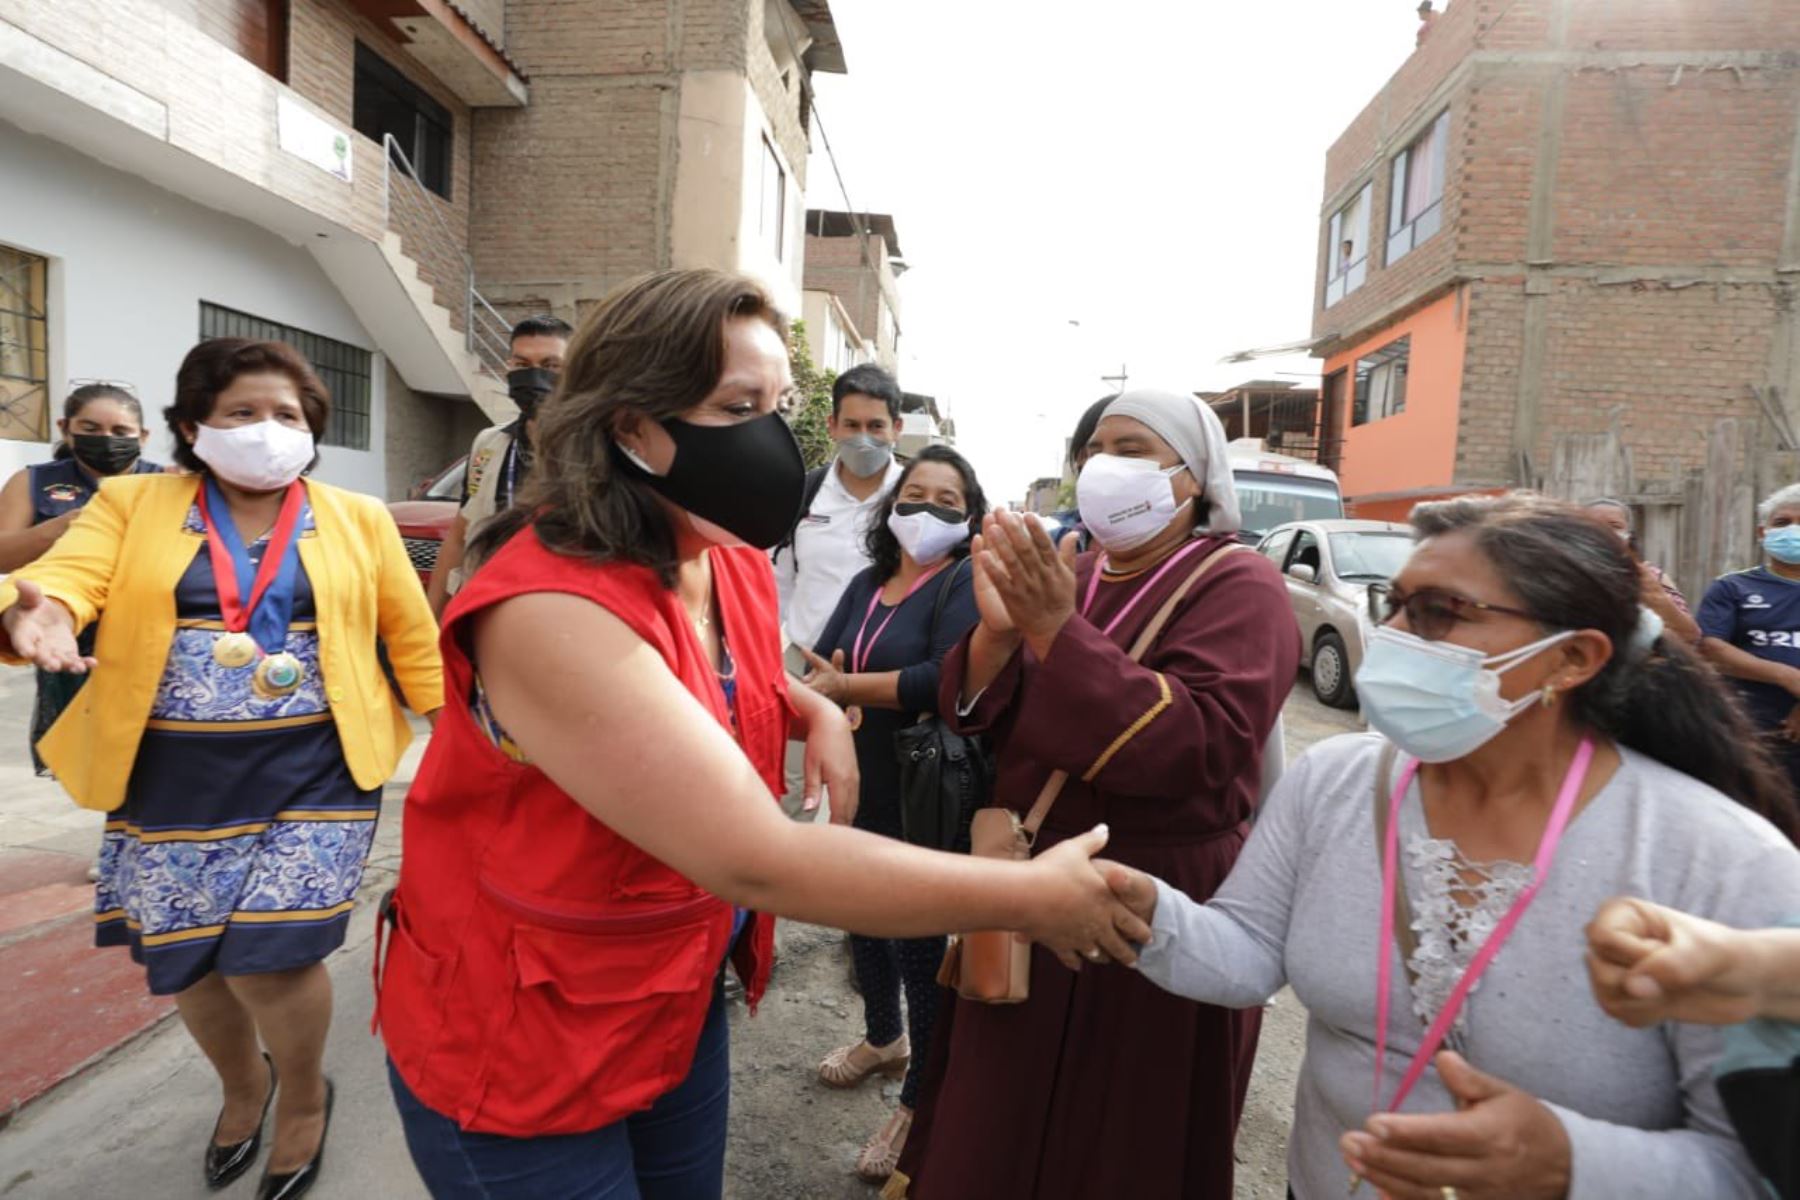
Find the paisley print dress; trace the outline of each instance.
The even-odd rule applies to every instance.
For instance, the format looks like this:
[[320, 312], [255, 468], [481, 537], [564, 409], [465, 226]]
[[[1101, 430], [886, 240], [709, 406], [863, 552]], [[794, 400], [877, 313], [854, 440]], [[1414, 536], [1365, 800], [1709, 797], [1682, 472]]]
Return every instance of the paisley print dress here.
[[[280, 971], [316, 963], [341, 944], [375, 829], [380, 791], [359, 789], [350, 774], [322, 688], [313, 592], [304, 569], [300, 569], [286, 647], [306, 668], [299, 688], [284, 697], [262, 697], [252, 686], [253, 667], [226, 668], [213, 661], [212, 645], [225, 629], [197, 509], [188, 518], [197, 553], [177, 588], [178, 625], [122, 808], [108, 815], [96, 897], [97, 945], [129, 945], [133, 958], [146, 966], [150, 992], [165, 995], [184, 990], [215, 970], [228, 975]], [[267, 549], [266, 538], [248, 548], [257, 563]], [[310, 509], [303, 518], [301, 537], [313, 535]]]

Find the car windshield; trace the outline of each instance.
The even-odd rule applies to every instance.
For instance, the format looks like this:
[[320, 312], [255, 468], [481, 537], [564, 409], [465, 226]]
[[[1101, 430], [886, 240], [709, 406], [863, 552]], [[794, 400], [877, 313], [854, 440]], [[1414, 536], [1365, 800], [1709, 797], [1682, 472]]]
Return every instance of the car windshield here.
[[1235, 470], [1233, 474], [1242, 517], [1242, 528], [1245, 536], [1259, 537], [1275, 527], [1289, 522], [1338, 519], [1343, 517], [1342, 501], [1336, 487], [1331, 481], [1257, 471]]
[[1413, 548], [1414, 543], [1409, 535], [1401, 533], [1341, 533], [1330, 535], [1329, 542], [1337, 575], [1342, 579], [1364, 581], [1387, 581], [1400, 572]]
[[456, 502], [461, 501], [467, 462], [466, 458], [448, 468], [428, 485], [420, 495], [420, 499]]

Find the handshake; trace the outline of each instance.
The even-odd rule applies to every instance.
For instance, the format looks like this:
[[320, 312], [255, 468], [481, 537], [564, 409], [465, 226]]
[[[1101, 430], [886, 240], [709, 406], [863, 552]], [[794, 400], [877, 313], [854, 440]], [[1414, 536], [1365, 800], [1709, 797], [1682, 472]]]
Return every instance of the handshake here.
[[1157, 901], [1157, 883], [1151, 876], [1116, 862], [1094, 858], [1106, 845], [1108, 832], [1104, 824], [1080, 836], [1066, 840], [1025, 864], [1032, 875], [1026, 918], [1019, 935], [1044, 944], [1068, 968], [1079, 970], [1084, 960], [1095, 963], [1114, 961], [1128, 966], [1135, 964], [1140, 948], [1149, 942]]

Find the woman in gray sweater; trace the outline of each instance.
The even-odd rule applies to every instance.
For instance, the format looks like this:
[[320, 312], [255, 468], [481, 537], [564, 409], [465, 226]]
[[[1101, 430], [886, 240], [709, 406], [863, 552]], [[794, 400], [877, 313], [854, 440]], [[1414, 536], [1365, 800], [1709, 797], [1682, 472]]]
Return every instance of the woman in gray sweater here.
[[1396, 1200], [1763, 1196], [1755, 1171], [1733, 1137], [1712, 1081], [1719, 1031], [1689, 1024], [1632, 1029], [1609, 1019], [1592, 1000], [1583, 969], [1584, 923], [1608, 896], [1635, 895], [1735, 926], [1763, 926], [1800, 909], [1800, 854], [1792, 847], [1793, 805], [1738, 710], [1716, 681], [1638, 605], [1637, 572], [1614, 535], [1573, 507], [1518, 495], [1420, 505], [1412, 519], [1421, 543], [1386, 597], [1392, 616], [1375, 636], [1357, 683], [1366, 716], [1380, 734], [1337, 738], [1304, 755], [1275, 789], [1230, 879], [1206, 906], [1122, 866], [1106, 868], [1116, 891], [1154, 926], [1138, 968], [1162, 987], [1211, 1004], [1256, 1006], [1290, 983], [1310, 1015], [1290, 1152], [1290, 1185], [1298, 1200], [1326, 1200], [1365, 1180]]

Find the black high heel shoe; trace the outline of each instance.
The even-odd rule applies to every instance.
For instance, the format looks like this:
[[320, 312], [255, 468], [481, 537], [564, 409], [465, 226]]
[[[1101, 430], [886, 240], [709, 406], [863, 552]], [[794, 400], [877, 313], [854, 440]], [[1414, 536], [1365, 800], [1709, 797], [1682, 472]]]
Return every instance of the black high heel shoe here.
[[204, 1158], [205, 1180], [210, 1189], [219, 1190], [227, 1186], [243, 1174], [254, 1162], [259, 1152], [262, 1134], [277, 1087], [277, 1073], [268, 1054], [264, 1052], [263, 1057], [269, 1068], [270, 1086], [256, 1130], [249, 1138], [231, 1145], [219, 1145], [216, 1141], [218, 1121], [209, 1140]]
[[310, 1190], [319, 1175], [335, 1096], [335, 1087], [328, 1077], [324, 1120], [319, 1145], [310, 1161], [294, 1172], [276, 1173], [266, 1170], [259, 1185], [257, 1200], [296, 1200]]

